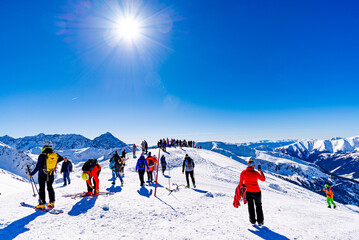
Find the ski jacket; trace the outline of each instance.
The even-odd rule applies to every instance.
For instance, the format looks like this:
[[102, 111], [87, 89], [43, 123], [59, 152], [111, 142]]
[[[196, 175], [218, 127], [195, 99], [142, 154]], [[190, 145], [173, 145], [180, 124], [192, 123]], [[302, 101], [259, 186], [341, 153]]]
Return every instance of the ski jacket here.
[[245, 205], [247, 202], [245, 196], [245, 190], [246, 192], [245, 188], [242, 189], [239, 185], [236, 187], [235, 194], [233, 204], [234, 207], [237, 208], [238, 208], [239, 205], [240, 207], [240, 201], [243, 196], [243, 201]]
[[[32, 176], [38, 172], [39, 170], [39, 177], [44, 177], [47, 175], [44, 171], [46, 167], [47, 154], [50, 153], [54, 153], [54, 150], [51, 148], [47, 148], [39, 155], [37, 163], [35, 169], [29, 174]], [[57, 153], [58, 157], [58, 163], [62, 161], [63, 161], [63, 157], [58, 154]]]
[[[101, 166], [98, 164], [96, 164], [95, 167], [91, 168], [93, 169], [89, 171], [83, 171], [84, 173], [88, 173], [90, 176], [88, 180], [86, 181], [90, 187], [91, 186], [96, 190], [100, 189], [99, 188], [99, 174], [101, 170]], [[92, 178], [93, 178], [95, 185], [96, 186], [92, 186], [91, 179]]]
[[120, 158], [121, 157], [117, 154], [115, 154], [111, 157], [110, 162], [115, 161], [117, 162]]
[[123, 158], [118, 158], [120, 159], [116, 160], [115, 165], [115, 172], [120, 172], [122, 167], [124, 163]]
[[165, 156], [162, 156], [161, 159], [161, 166], [167, 166], [166, 159], [165, 161]]
[[[158, 160], [155, 158], [151, 156], [149, 157], [147, 157], [146, 160], [149, 167], [149, 170], [147, 171], [153, 171], [155, 166], [156, 166], [157, 163], [158, 165]], [[152, 164], [150, 164], [150, 162], [152, 159]]]
[[136, 171], [140, 170], [141, 169], [149, 169], [149, 167], [145, 158], [143, 155], [141, 155], [137, 162], [136, 167]]
[[263, 172], [262, 171], [258, 172], [253, 169], [249, 167], [246, 168], [248, 169], [243, 170], [240, 176], [239, 187], [241, 187], [244, 183], [247, 188], [247, 192], [259, 192], [261, 191], [258, 184], [258, 179], [262, 181], [265, 181], [265, 177]]
[[64, 161], [61, 168], [61, 172], [72, 172], [72, 170], [73, 166], [71, 161], [69, 160], [65, 161], [67, 162]]
[[187, 171], [193, 171], [195, 166], [193, 159], [189, 158], [191, 157], [186, 157], [183, 162], [182, 171], [182, 172]]
[[325, 189], [321, 189], [326, 192], [327, 197], [332, 198], [333, 198], [333, 192], [331, 188], [332, 187], [329, 187]]

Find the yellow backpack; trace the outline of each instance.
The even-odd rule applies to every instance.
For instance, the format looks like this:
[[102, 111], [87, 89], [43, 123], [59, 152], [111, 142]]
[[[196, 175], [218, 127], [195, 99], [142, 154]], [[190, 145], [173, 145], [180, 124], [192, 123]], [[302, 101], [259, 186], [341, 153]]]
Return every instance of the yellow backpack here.
[[54, 152], [52, 153], [47, 153], [46, 156], [47, 154], [46, 165], [44, 171], [47, 174], [51, 173], [56, 169], [58, 158], [58, 154]]

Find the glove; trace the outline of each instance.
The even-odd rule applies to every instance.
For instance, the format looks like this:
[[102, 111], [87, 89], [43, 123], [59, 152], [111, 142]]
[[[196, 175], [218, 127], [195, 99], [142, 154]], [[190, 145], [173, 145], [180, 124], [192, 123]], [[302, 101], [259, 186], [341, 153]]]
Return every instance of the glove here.
[[99, 189], [97, 189], [96, 188], [95, 193], [99, 193]]
[[30, 179], [32, 177], [29, 173], [28, 176]]
[[236, 208], [238, 208], [239, 205], [240, 207], [240, 202], [235, 199], [233, 202], [233, 206]]

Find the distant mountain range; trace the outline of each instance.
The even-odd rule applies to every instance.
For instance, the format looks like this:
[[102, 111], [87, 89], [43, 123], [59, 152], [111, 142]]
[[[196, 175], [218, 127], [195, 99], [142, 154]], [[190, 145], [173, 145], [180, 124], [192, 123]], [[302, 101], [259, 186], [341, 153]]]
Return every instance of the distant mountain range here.
[[276, 148], [276, 150], [288, 155], [313, 163], [330, 173], [347, 178], [352, 179], [359, 180], [359, 136], [346, 138], [335, 138], [328, 140], [303, 140], [289, 145]]
[[42, 133], [35, 136], [29, 136], [21, 138], [13, 138], [7, 135], [0, 138], [0, 142], [4, 143], [9, 146], [13, 147], [13, 148], [25, 151], [38, 147], [42, 147], [43, 142], [48, 141], [52, 141], [54, 150], [80, 149], [91, 147], [99, 149], [105, 149], [122, 148], [128, 146], [126, 144], [112, 135], [112, 134], [108, 132], [92, 140], [91, 140], [81, 135], [75, 134], [62, 134], [46, 135]]

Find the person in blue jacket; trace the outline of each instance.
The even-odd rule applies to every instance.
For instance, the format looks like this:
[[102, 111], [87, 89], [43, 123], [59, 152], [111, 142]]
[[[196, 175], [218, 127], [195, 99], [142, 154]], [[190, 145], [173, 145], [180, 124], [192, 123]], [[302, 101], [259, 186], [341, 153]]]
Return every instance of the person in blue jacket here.
[[145, 182], [144, 179], [144, 175], [147, 168], [148, 171], [149, 167], [143, 153], [142, 153], [140, 157], [137, 162], [136, 167], [136, 171], [138, 171], [139, 175], [140, 182], [140, 186], [144, 186]]
[[163, 154], [160, 161], [161, 162], [162, 170], [163, 175], [166, 169], [167, 164], [165, 158], [165, 157]]
[[67, 180], [69, 185], [71, 182], [70, 178], [70, 174], [72, 171], [73, 166], [71, 161], [66, 157], [64, 157], [64, 161], [61, 168], [60, 174], [63, 173], [63, 175], [64, 185], [62, 186], [66, 186], [67, 184]]

